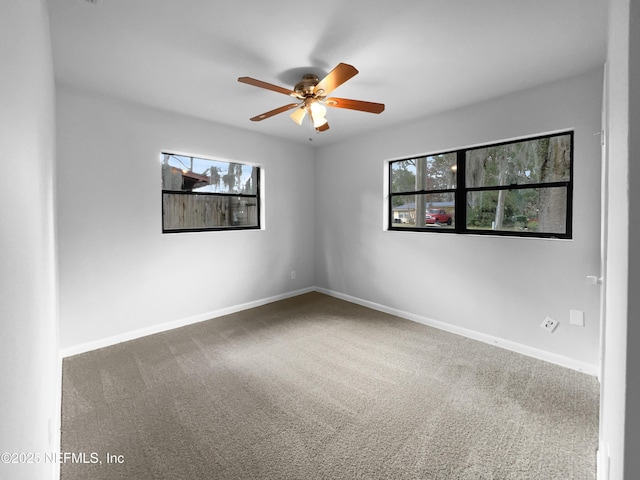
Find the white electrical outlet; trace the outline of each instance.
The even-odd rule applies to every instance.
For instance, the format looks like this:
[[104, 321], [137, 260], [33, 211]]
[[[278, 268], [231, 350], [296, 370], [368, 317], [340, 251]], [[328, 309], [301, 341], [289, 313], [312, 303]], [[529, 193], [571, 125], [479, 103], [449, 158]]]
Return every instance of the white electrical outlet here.
[[544, 320], [541, 325], [541, 329], [542, 328], [548, 332], [551, 333], [554, 331], [557, 326], [559, 322], [551, 317], [547, 316]]
[[573, 325], [585, 327], [584, 317], [584, 313], [583, 311], [571, 309], [570, 312], [570, 324]]
[[292, 272], [291, 270], [291, 277], [292, 281], [294, 279], [296, 279], [296, 273], [294, 269]]

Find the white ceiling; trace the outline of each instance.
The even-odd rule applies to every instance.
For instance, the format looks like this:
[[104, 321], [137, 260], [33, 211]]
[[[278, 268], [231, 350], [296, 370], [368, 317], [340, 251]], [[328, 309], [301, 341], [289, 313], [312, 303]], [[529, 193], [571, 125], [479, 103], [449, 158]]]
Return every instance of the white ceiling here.
[[[450, 109], [602, 67], [606, 59], [607, 0], [399, 0], [384, 2], [365, 0], [325, 0], [319, 3], [282, 0], [97, 0], [96, 4], [84, 0], [49, 0], [56, 80], [63, 84], [299, 142], [326, 145], [357, 134]], [[334, 96], [383, 103], [387, 109], [379, 115], [341, 109], [328, 109], [329, 131], [314, 133], [306, 123], [299, 127], [284, 113], [260, 122], [250, 122], [248, 118], [292, 102], [288, 96], [236, 82], [239, 76], [248, 76], [291, 89], [304, 73], [315, 73], [321, 78], [340, 62], [353, 64], [360, 73], [334, 91]]]

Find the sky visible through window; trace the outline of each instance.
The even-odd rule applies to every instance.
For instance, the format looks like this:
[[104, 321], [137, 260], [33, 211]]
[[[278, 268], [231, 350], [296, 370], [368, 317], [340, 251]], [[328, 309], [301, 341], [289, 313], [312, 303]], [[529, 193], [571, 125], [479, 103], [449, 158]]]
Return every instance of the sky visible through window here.
[[[244, 186], [252, 177], [254, 167], [250, 165], [213, 160], [199, 158], [172, 154], [164, 154], [164, 160], [169, 166], [177, 168], [183, 171], [184, 173], [191, 172], [209, 177], [222, 179], [216, 183], [213, 179], [207, 187], [202, 191], [221, 192], [226, 191], [223, 180], [224, 176], [230, 174], [230, 166], [235, 167], [234, 175], [240, 174], [234, 183], [236, 187]], [[236, 170], [239, 168], [241, 173]]]

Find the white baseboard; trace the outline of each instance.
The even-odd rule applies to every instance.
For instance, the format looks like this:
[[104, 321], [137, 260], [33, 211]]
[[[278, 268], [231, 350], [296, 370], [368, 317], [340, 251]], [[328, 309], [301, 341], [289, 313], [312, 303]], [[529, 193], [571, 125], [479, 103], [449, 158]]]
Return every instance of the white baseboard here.
[[425, 325], [503, 348], [515, 352], [575, 370], [594, 376], [598, 376], [600, 367], [556, 354], [497, 337], [472, 330], [414, 314], [334, 291], [317, 287], [316, 291], [328, 295], [382, 312], [387, 313]]
[[167, 331], [184, 326], [197, 323], [288, 298], [315, 291], [376, 310], [459, 335], [503, 348], [512, 351], [595, 376], [599, 375], [599, 369], [597, 365], [593, 365], [556, 354], [500, 338], [411, 313], [320, 287], [310, 287], [294, 291], [238, 305], [232, 306], [186, 318], [168, 322], [102, 339], [62, 349], [60, 353], [62, 358], [79, 354], [153, 334]]
[[609, 446], [601, 441], [597, 453], [597, 480], [610, 480], [610, 461]]
[[267, 304], [306, 293], [317, 291], [313, 286], [305, 289], [298, 290], [237, 305], [232, 306], [186, 318], [176, 320], [136, 330], [78, 345], [61, 349], [60, 354], [62, 358], [68, 357], [135, 339], [154, 334], [193, 324]]

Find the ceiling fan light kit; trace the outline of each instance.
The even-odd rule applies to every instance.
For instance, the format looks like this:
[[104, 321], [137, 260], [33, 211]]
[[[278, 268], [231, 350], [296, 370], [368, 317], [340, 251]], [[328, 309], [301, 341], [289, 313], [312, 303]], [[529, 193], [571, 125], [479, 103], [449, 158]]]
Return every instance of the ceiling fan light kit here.
[[238, 77], [239, 82], [284, 94], [295, 98], [300, 102], [286, 105], [262, 114], [252, 117], [250, 121], [260, 121], [286, 111], [296, 108], [294, 112], [290, 114], [290, 118], [298, 125], [302, 125], [304, 118], [308, 114], [313, 127], [318, 133], [330, 129], [326, 116], [326, 106], [337, 108], [342, 108], [378, 114], [385, 110], [384, 104], [349, 99], [331, 98], [326, 98], [333, 90], [347, 81], [358, 73], [356, 68], [344, 63], [340, 63], [320, 81], [316, 75], [310, 74], [304, 75], [301, 81], [296, 84], [292, 90], [281, 87], [249, 77]]

